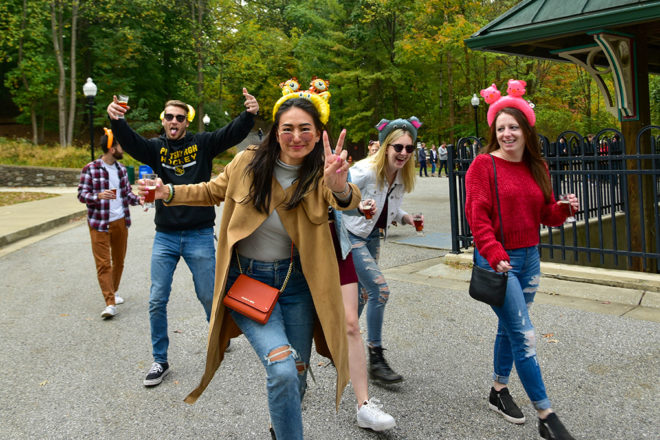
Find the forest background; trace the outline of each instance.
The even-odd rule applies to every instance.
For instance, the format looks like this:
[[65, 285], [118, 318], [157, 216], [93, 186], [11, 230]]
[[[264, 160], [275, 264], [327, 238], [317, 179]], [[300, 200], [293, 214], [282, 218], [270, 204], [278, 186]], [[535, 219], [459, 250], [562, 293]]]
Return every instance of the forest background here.
[[[460, 137], [475, 135], [475, 112], [469, 99], [494, 82], [503, 91], [509, 77], [527, 81], [526, 98], [535, 103], [538, 131], [553, 140], [560, 132], [571, 129], [583, 134], [620, 125], [605, 109], [604, 100], [588, 73], [573, 64], [471, 51], [463, 44], [465, 39], [519, 2], [514, 0], [183, 0], [164, 2], [157, 0], [3, 0], [0, 4], [0, 123], [23, 125], [30, 137], [19, 148], [45, 143], [50, 133], [57, 146], [89, 148], [88, 112], [82, 86], [90, 76], [98, 87], [94, 110], [94, 126], [99, 137], [102, 125], [108, 126], [106, 108], [114, 93], [130, 95], [129, 124], [147, 136], [160, 131], [159, 115], [167, 99], [180, 99], [195, 106], [198, 115], [191, 125], [192, 131], [203, 131], [202, 114], [212, 118], [208, 129], [220, 128], [243, 110], [242, 86], [259, 99], [261, 108], [259, 126], [268, 129], [272, 106], [282, 93], [278, 84], [294, 76], [305, 89], [314, 75], [329, 81], [332, 97], [330, 131], [335, 137], [344, 126], [352, 153], [361, 158], [369, 140], [376, 138], [375, 124], [382, 118], [417, 116], [424, 124], [419, 136], [427, 143], [454, 142]], [[651, 120], [657, 124], [660, 120], [660, 77], [650, 76]], [[487, 137], [486, 106], [482, 99], [476, 115], [480, 137]]]

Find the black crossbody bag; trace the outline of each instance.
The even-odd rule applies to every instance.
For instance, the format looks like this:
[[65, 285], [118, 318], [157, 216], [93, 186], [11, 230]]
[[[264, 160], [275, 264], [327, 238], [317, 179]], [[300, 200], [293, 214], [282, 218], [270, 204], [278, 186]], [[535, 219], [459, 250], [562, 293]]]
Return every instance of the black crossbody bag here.
[[[475, 253], [473, 253], [473, 266], [469, 289], [469, 293], [472, 298], [490, 305], [498, 307], [502, 306], [505, 300], [508, 277], [508, 272], [499, 273], [490, 271], [480, 267], [476, 264], [476, 244], [475, 246]], [[493, 162], [495, 188], [500, 225], [501, 241], [503, 247], [504, 245], [503, 226], [501, 212], [497, 183], [497, 175], [494, 157], [490, 155]]]

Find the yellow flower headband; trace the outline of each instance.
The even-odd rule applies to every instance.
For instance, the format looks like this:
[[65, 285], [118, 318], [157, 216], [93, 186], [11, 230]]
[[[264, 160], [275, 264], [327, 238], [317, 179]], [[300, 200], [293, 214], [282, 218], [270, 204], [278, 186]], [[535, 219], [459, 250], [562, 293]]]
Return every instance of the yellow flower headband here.
[[286, 101], [290, 99], [301, 98], [310, 100], [316, 108], [319, 113], [321, 122], [325, 125], [329, 119], [330, 109], [328, 101], [331, 95], [328, 90], [329, 82], [314, 76], [310, 84], [310, 88], [307, 90], [299, 91], [300, 86], [296, 78], [294, 77], [279, 85], [282, 89], [283, 96], [276, 102], [273, 108], [273, 121], [280, 106]]

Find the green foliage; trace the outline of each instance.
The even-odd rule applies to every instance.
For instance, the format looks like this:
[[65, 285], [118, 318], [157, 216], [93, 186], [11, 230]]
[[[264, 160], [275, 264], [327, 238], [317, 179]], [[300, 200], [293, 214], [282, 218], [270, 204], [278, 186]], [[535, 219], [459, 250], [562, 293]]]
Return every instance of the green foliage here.
[[[474, 111], [469, 102], [473, 94], [495, 82], [501, 90], [509, 78], [524, 79], [528, 84], [526, 97], [537, 105], [539, 131], [551, 137], [566, 129], [595, 132], [606, 126], [619, 126], [618, 122], [604, 111], [603, 97], [589, 76], [572, 64], [470, 51], [463, 41], [519, 2], [515, 0], [484, 1], [480, 0], [254, 0], [183, 0], [177, 3], [154, 0], [82, 0], [77, 35], [77, 107], [76, 136], [84, 141], [88, 135], [88, 111], [81, 87], [88, 76], [99, 86], [94, 108], [94, 127], [108, 126], [106, 107], [117, 93], [130, 95], [128, 121], [139, 133], [152, 134], [160, 131], [159, 115], [167, 99], [180, 99], [196, 106], [202, 105], [212, 120], [210, 128], [223, 126], [244, 109], [243, 86], [259, 100], [263, 120], [270, 121], [273, 103], [282, 95], [278, 83], [295, 76], [305, 89], [314, 75], [330, 81], [331, 103], [330, 133], [335, 137], [346, 127], [348, 144], [363, 147], [377, 135], [374, 125], [382, 118], [417, 116], [424, 123], [419, 135], [429, 142], [454, 141], [460, 136], [474, 134]], [[32, 114], [47, 129], [56, 128], [58, 75], [50, 27], [50, 0], [5, 0], [0, 3], [0, 62], [5, 73], [3, 84], [22, 113], [16, 121], [29, 124]], [[660, 79], [651, 76], [651, 119], [657, 123], [660, 119]], [[481, 137], [487, 135], [486, 106], [482, 101], [477, 113]], [[72, 40], [71, 27], [63, 28], [65, 48]]]

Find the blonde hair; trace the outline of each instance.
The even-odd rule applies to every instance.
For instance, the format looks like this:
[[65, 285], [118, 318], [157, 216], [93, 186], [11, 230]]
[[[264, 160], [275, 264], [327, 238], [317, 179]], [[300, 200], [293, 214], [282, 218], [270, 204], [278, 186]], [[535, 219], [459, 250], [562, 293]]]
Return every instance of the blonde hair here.
[[[389, 145], [402, 136], [408, 134], [414, 143], [414, 136], [406, 130], [400, 129], [394, 129], [388, 135], [381, 144], [381, 146], [375, 154], [362, 160], [366, 162], [370, 165], [375, 168], [378, 187], [382, 188], [387, 185], [387, 177], [386, 173], [387, 159], [387, 152]], [[403, 168], [399, 171], [401, 174], [404, 186], [404, 190], [409, 193], [413, 191], [415, 183], [415, 175], [414, 160], [412, 157], [413, 152]]]

